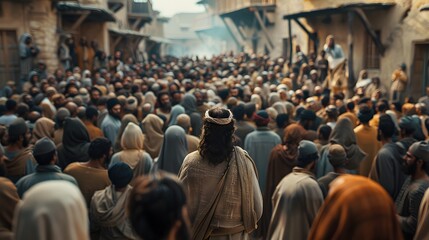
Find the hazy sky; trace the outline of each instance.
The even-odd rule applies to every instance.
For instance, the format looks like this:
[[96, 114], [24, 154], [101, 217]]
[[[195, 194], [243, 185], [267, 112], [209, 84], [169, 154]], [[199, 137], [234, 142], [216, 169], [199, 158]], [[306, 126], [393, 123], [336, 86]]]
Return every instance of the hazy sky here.
[[166, 17], [170, 17], [177, 13], [184, 12], [202, 12], [204, 11], [204, 7], [200, 5], [197, 5], [198, 0], [152, 0], [153, 6], [154, 9], [160, 11], [162, 16]]

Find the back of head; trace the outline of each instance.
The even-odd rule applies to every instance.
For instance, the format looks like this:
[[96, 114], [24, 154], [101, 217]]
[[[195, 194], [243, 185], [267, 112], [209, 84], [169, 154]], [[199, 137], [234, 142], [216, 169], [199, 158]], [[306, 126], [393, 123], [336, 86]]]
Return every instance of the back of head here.
[[134, 186], [129, 198], [130, 199], [128, 209], [130, 216], [130, 220], [133, 227], [136, 232], [142, 239], [149, 240], [167, 239], [169, 233], [174, 228], [178, 221], [181, 223], [174, 239], [190, 239], [190, 235], [183, 211], [186, 205], [186, 196], [182, 187], [176, 178], [161, 171], [156, 174], [136, 179]]
[[105, 138], [95, 138], [90, 144], [88, 150], [88, 156], [93, 160], [100, 159], [104, 156], [109, 156], [111, 148], [111, 143], [109, 139]]
[[270, 118], [268, 112], [264, 110], [260, 110], [253, 116], [253, 120], [255, 123], [257, 127], [264, 127], [268, 125], [270, 121]]
[[344, 175], [337, 178], [330, 186], [330, 191], [313, 223], [308, 239], [350, 239], [354, 240], [363, 239], [388, 239], [397, 240], [402, 239], [402, 235], [393, 202], [389, 195], [381, 186], [365, 177], [352, 175]]
[[96, 108], [93, 106], [89, 106], [86, 108], [85, 115], [87, 120], [90, 120], [94, 118], [94, 117], [98, 117], [99, 114], [97, 108]]
[[12, 99], [8, 99], [6, 102], [6, 110], [10, 112], [14, 112], [15, 111], [17, 106], [17, 102], [16, 101]]
[[54, 159], [54, 157], [56, 154], [56, 147], [53, 141], [46, 137], [40, 139], [35, 143], [33, 151], [33, 155], [35, 159], [39, 165], [47, 165], [51, 163]]
[[176, 124], [181, 127], [186, 131], [184, 132], [188, 132], [191, 126], [191, 121], [190, 117], [186, 114], [179, 114], [177, 117], [177, 122]]
[[330, 135], [332, 131], [332, 128], [329, 126], [324, 124], [322, 125], [318, 128], [318, 132], [319, 138], [322, 138], [322, 140], [329, 140]]
[[249, 103], [251, 102], [244, 104], [244, 109], [246, 117], [249, 119], [251, 119], [256, 110], [256, 104], [254, 103]]
[[87, 209], [85, 201], [78, 187], [66, 181], [48, 181], [37, 184], [27, 191], [24, 195], [22, 202], [18, 206], [16, 212], [16, 224], [14, 228], [15, 239], [19, 240], [32, 239], [36, 240], [49, 239], [53, 239], [76, 240], [76, 239], [89, 240], [89, 226]]
[[220, 163], [229, 159], [232, 153], [233, 149], [233, 145], [234, 121], [232, 116], [232, 112], [226, 109], [216, 107], [206, 111], [205, 116], [203, 123], [203, 130], [201, 139], [199, 147], [199, 152], [202, 157], [206, 159], [211, 163], [215, 165]]
[[307, 166], [316, 161], [317, 161], [319, 157], [318, 152], [316, 145], [312, 142], [307, 140], [302, 140], [299, 144], [299, 145], [298, 149], [299, 153], [297, 160], [297, 166], [303, 168], [307, 167]]
[[334, 168], [344, 168], [346, 163], [347, 157], [345, 149], [340, 145], [338, 144], [333, 144], [329, 146], [328, 153], [328, 157], [329, 161]]
[[379, 119], [379, 123], [378, 130], [381, 131], [382, 136], [386, 139], [391, 139], [395, 132], [395, 125], [392, 119], [389, 115], [385, 114], [383, 115], [381, 115]]
[[123, 162], [118, 162], [109, 167], [108, 171], [108, 175], [112, 185], [114, 185], [116, 189], [120, 189], [125, 187], [130, 183], [133, 178], [133, 171], [129, 165]]
[[245, 106], [244, 104], [240, 104], [236, 106], [231, 109], [234, 117], [237, 121], [240, 121], [244, 119], [245, 111]]
[[359, 106], [359, 111], [357, 116], [360, 122], [363, 124], [369, 123], [369, 122], [373, 117], [373, 110], [366, 104], [362, 104], [360, 105]]
[[17, 142], [18, 141], [20, 137], [22, 137], [27, 133], [28, 129], [28, 128], [23, 118], [17, 118], [11, 123], [8, 129], [8, 140], [9, 144], [12, 144]]

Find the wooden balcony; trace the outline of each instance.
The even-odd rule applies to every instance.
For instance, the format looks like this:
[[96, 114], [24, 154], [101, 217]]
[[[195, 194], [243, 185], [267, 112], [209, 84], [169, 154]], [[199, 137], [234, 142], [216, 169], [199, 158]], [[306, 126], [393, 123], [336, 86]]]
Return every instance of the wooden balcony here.
[[143, 27], [146, 23], [150, 23], [152, 21], [154, 12], [152, 6], [152, 4], [150, 0], [128, 0], [127, 4], [127, 8], [128, 20], [130, 25], [134, 30], [138, 30]]
[[274, 9], [276, 5], [276, 0], [212, 0], [208, 3], [218, 15], [234, 12], [245, 8], [256, 7], [266, 8], [269, 10], [274, 10]]

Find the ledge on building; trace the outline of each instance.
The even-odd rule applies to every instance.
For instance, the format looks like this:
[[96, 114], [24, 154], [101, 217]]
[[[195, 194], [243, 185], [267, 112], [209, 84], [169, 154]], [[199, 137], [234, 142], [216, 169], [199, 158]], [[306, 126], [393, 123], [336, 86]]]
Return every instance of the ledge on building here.
[[351, 10], [358, 8], [364, 10], [379, 10], [388, 9], [397, 4], [393, 2], [388, 3], [384, 2], [380, 2], [378, 3], [360, 3], [342, 4], [336, 7], [332, 7], [326, 8], [316, 9], [308, 11], [304, 11], [290, 14], [286, 15], [283, 16], [283, 19], [287, 20], [301, 18], [306, 18], [319, 16], [324, 15], [328, 15], [345, 13]]
[[116, 29], [109, 29], [109, 33], [112, 33], [110, 34], [124, 37], [139, 38], [148, 38], [149, 36], [145, 34], [136, 31], [125, 29], [120, 29], [122, 30]]
[[109, 10], [101, 8], [96, 6], [88, 5], [82, 5], [78, 3], [70, 2], [66, 2], [62, 1], [57, 3], [56, 6], [59, 12], [60, 12], [67, 15], [80, 15], [84, 12], [90, 13], [86, 19], [87, 21], [102, 22], [115, 22], [116, 20], [113, 13]]
[[168, 39], [161, 37], [154, 36], [150, 36], [149, 39], [151, 41], [159, 43], [171, 44], [172, 42]]

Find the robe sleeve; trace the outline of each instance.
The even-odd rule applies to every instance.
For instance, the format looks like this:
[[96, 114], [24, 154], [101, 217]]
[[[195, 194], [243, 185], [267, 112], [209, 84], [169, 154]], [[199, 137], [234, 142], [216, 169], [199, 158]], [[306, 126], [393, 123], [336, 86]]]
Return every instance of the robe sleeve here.
[[426, 188], [420, 187], [416, 189], [411, 191], [409, 197], [409, 209], [410, 215], [408, 216], [403, 216], [399, 217], [400, 224], [402, 229], [405, 233], [408, 233], [414, 235], [416, 231], [417, 226], [417, 222], [419, 211], [420, 204], [422, 200], [425, 193]]

